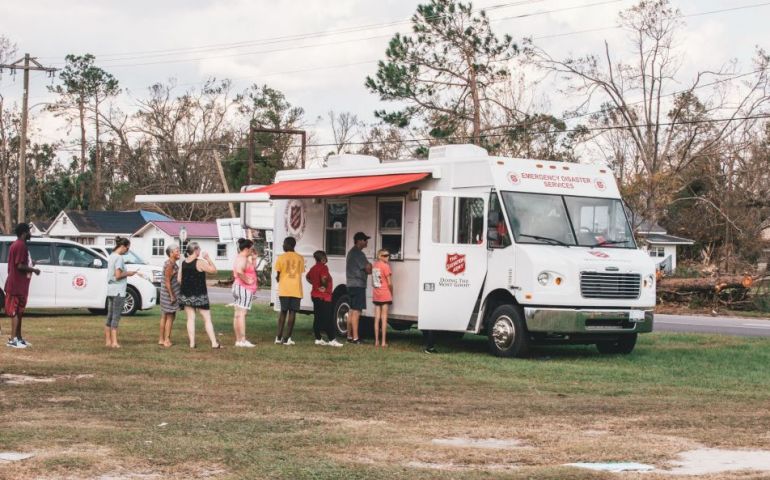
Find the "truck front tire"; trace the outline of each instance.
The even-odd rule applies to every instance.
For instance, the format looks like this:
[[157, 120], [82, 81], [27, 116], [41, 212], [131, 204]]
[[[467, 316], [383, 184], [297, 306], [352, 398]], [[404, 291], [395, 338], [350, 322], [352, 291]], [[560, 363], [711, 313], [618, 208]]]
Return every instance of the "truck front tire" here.
[[525, 357], [529, 352], [530, 341], [524, 320], [519, 308], [513, 305], [506, 304], [501, 305], [494, 309], [487, 322], [488, 342], [489, 347], [492, 354], [499, 357]]
[[599, 352], [603, 354], [629, 354], [634, 350], [638, 335], [636, 332], [631, 334], [624, 334], [614, 341], [602, 342], [598, 342], [596, 345]]

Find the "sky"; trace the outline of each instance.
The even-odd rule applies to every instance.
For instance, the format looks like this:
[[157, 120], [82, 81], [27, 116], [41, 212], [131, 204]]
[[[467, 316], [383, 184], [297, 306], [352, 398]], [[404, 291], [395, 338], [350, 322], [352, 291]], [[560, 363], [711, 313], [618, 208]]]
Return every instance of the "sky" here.
[[[408, 33], [409, 19], [420, 2], [412, 0], [272, 0], [135, 0], [131, 2], [112, 0], [3, 0], [0, 4], [0, 32], [18, 45], [19, 58], [27, 52], [46, 66], [61, 67], [67, 54], [94, 53], [98, 65], [114, 75], [126, 92], [119, 101], [127, 112], [135, 108], [135, 99], [145, 97], [149, 84], [174, 79], [180, 89], [199, 88], [208, 77], [233, 79], [235, 90], [242, 90], [252, 84], [266, 84], [283, 92], [292, 104], [305, 108], [307, 128], [315, 132], [315, 141], [323, 144], [332, 140], [326, 115], [329, 111], [354, 113], [365, 122], [375, 122], [373, 110], [390, 107], [364, 87], [365, 77], [375, 73], [377, 60], [383, 59], [387, 43], [395, 32]], [[605, 39], [619, 56], [629, 53], [622, 31], [610, 28], [617, 24], [618, 12], [635, 4], [634, 0], [478, 0], [473, 7], [486, 9], [497, 35], [509, 34], [516, 39], [529, 37], [556, 57], [602, 52]], [[770, 29], [765, 28], [770, 14], [770, 3], [757, 0], [672, 0], [685, 16], [685, 27], [680, 37], [682, 58], [681, 79], [686, 83], [698, 70], [716, 69], [735, 59], [742, 71], [752, 70], [750, 61], [757, 46], [770, 49]], [[54, 99], [45, 89], [53, 82], [42, 72], [31, 73], [29, 102], [36, 117], [31, 129], [32, 141], [42, 142], [72, 137], [59, 121], [42, 112], [45, 103]], [[22, 75], [11, 76], [6, 69], [0, 80], [0, 94], [9, 102], [21, 101]], [[569, 100], [552, 91], [554, 86], [544, 83], [539, 87], [551, 98], [553, 113], [568, 106]]]

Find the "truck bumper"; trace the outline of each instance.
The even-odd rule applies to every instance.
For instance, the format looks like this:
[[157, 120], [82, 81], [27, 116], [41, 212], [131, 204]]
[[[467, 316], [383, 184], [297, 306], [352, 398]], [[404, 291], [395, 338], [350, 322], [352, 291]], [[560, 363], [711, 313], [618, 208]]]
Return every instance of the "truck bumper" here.
[[653, 310], [648, 308], [638, 309], [593, 310], [589, 309], [524, 307], [524, 314], [527, 327], [530, 332], [563, 333], [640, 333], [651, 332], [653, 328]]

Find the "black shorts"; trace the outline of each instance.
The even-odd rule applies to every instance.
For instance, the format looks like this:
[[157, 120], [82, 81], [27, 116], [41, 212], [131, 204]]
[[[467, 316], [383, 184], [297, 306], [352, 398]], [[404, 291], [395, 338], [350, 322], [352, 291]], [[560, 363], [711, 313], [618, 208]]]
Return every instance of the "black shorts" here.
[[353, 310], [357, 310], [362, 311], [366, 309], [366, 287], [348, 287], [348, 292], [350, 299], [350, 308]]
[[373, 301], [374, 306], [391, 305], [392, 303], [392, 301]]
[[296, 312], [300, 310], [300, 298], [296, 297], [287, 297], [282, 296], [279, 297], [280, 305], [281, 312], [292, 311]]

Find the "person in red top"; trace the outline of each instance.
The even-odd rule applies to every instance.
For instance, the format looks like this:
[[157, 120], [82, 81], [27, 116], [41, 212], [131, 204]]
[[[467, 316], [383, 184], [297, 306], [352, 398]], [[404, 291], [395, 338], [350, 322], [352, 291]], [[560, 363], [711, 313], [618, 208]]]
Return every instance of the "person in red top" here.
[[10, 246], [8, 254], [8, 274], [5, 286], [5, 311], [12, 321], [12, 329], [11, 336], [6, 345], [15, 348], [25, 348], [31, 345], [22, 338], [22, 318], [27, 302], [32, 273], [39, 275], [41, 271], [33, 266], [26, 243], [32, 238], [29, 224], [18, 224], [15, 230], [17, 238]]
[[[382, 249], [377, 252], [377, 259], [372, 267], [373, 298], [372, 299], [375, 306], [374, 324], [375, 340], [375, 346], [387, 347], [386, 336], [389, 306], [392, 304], [393, 296], [392, 271], [389, 262], [390, 253], [386, 249]], [[380, 331], [381, 333], [381, 344], [380, 341]]]
[[[344, 345], [336, 340], [335, 329], [333, 322], [333, 315], [332, 294], [333, 286], [332, 279], [326, 264], [328, 260], [324, 251], [318, 249], [313, 255], [316, 262], [306, 275], [306, 280], [312, 285], [311, 296], [314, 306], [314, 318], [313, 327], [316, 345], [323, 345], [337, 347], [341, 347]], [[326, 332], [328, 340], [324, 341], [321, 334], [323, 329]]]

